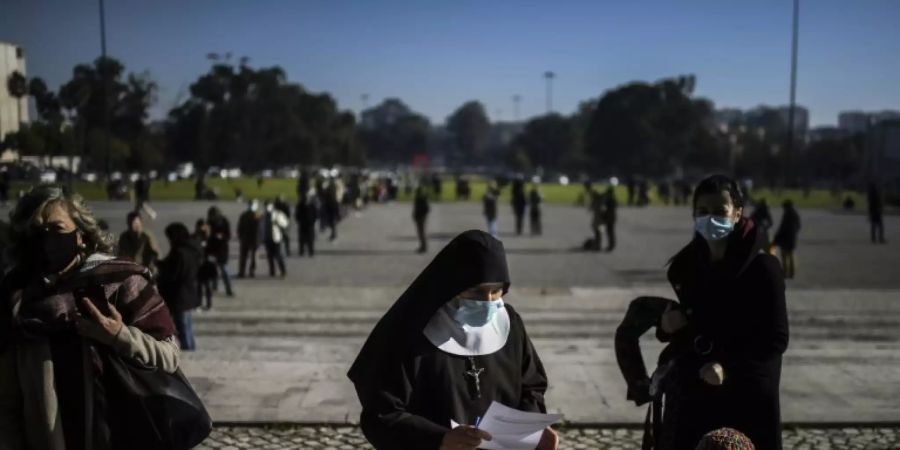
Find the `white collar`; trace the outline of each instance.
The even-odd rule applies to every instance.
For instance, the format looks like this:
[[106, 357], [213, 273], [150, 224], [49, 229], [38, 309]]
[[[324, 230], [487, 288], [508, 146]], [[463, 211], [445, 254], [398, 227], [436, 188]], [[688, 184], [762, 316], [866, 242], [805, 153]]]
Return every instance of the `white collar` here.
[[501, 308], [487, 324], [477, 327], [459, 324], [453, 317], [458, 307], [458, 301], [452, 300], [441, 307], [432, 317], [423, 330], [425, 337], [437, 348], [447, 353], [463, 356], [487, 355], [497, 352], [505, 346], [509, 335], [510, 327], [510, 317], [505, 307]]

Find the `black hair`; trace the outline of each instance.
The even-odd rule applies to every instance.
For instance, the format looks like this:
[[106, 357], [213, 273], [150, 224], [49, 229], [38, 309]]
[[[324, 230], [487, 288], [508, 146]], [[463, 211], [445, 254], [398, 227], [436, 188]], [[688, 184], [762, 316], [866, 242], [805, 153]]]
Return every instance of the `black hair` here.
[[733, 179], [725, 175], [720, 174], [716, 174], [707, 177], [700, 182], [695, 189], [693, 195], [693, 205], [695, 209], [699, 195], [712, 194], [718, 194], [724, 191], [729, 193], [735, 208], [743, 208], [745, 201], [743, 192], [737, 182]]
[[130, 227], [133, 222], [136, 218], [141, 218], [140, 212], [136, 211], [132, 211], [127, 214], [127, 226], [129, 226]]
[[164, 232], [168, 239], [173, 242], [179, 242], [184, 241], [190, 238], [190, 232], [184, 224], [180, 222], [175, 222], [166, 226]]

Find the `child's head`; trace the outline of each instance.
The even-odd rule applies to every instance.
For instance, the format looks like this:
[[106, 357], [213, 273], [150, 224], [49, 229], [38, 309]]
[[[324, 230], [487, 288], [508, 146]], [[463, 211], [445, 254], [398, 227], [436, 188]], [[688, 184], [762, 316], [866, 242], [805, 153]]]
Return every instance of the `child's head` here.
[[748, 437], [736, 430], [729, 428], [721, 428], [708, 433], [702, 437], [695, 450], [755, 450], [755, 447]]

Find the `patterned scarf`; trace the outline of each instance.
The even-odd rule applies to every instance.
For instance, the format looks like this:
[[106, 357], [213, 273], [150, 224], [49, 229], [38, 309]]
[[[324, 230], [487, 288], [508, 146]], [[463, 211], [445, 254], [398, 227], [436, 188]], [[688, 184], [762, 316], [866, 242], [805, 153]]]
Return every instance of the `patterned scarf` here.
[[[0, 337], [16, 339], [40, 338], [74, 330], [75, 318], [79, 310], [80, 297], [88, 297], [103, 314], [109, 314], [107, 303], [113, 305], [121, 314], [126, 325], [134, 326], [160, 341], [175, 334], [175, 327], [147, 268], [128, 261], [113, 259], [104, 255], [90, 255], [78, 271], [50, 285], [32, 277], [24, 277], [21, 271], [15, 270], [8, 274], [0, 291], [0, 302], [5, 320], [0, 325]], [[81, 315], [88, 316], [85, 310]]]

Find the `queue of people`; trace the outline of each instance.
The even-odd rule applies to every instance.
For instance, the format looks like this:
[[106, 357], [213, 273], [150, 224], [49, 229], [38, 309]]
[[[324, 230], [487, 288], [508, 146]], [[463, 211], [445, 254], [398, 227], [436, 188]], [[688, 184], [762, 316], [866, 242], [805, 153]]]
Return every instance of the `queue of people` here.
[[[114, 390], [94, 389], [108, 382], [90, 355], [127, 360], [176, 376], [181, 352], [195, 350], [192, 315], [198, 308], [211, 308], [216, 281], [221, 280], [229, 297], [234, 295], [228, 270], [231, 223], [214, 205], [191, 233], [185, 224], [175, 221], [164, 228], [170, 249], [164, 258], [138, 212], [130, 213], [116, 247], [79, 196], [53, 186], [40, 185], [20, 199], [10, 217], [12, 267], [0, 287], [0, 448], [66, 449], [117, 448], [119, 419], [98, 405], [115, 404]], [[627, 399], [648, 407], [644, 448], [680, 450], [726, 448], [781, 449], [780, 387], [782, 356], [790, 343], [784, 279], [792, 278], [800, 217], [791, 201], [784, 201], [784, 216], [771, 241], [772, 217], [763, 201], [748, 215], [749, 200], [735, 179], [716, 174], [701, 181], [691, 193], [692, 238], [669, 261], [667, 275], [674, 298], [641, 297], [632, 301], [615, 336], [616, 357], [625, 380]], [[513, 286], [502, 241], [497, 238], [498, 187], [492, 183], [482, 200], [488, 231], [472, 230], [461, 233], [442, 248], [374, 327], [347, 374], [361, 403], [360, 427], [374, 448], [476, 449], [494, 437], [476, 425], [493, 401], [524, 412], [547, 413], [545, 395], [551, 381], [527, 332], [526, 322], [506, 298]], [[239, 277], [255, 276], [256, 250], [263, 245], [272, 278], [286, 276], [283, 251], [289, 255], [290, 206], [281, 198], [260, 203], [252, 199], [238, 219]], [[327, 208], [315, 188], [304, 189], [294, 209], [299, 255], [313, 255], [317, 221]], [[612, 187], [602, 193], [586, 185], [592, 216], [593, 250], [601, 249], [601, 229], [606, 231], [607, 252], [615, 248], [616, 196]], [[536, 186], [526, 196], [524, 183], [513, 183], [512, 203], [517, 232], [522, 232], [526, 208], [531, 208], [531, 232], [539, 235], [541, 194]], [[420, 252], [427, 251], [426, 222], [431, 210], [427, 188], [419, 186], [412, 201]], [[652, 328], [664, 346], [652, 375], [646, 372], [639, 338]], [[551, 426], [541, 430], [536, 449], [558, 449], [559, 437]], [[773, 244], [783, 253], [781, 262], [772, 255]]]

